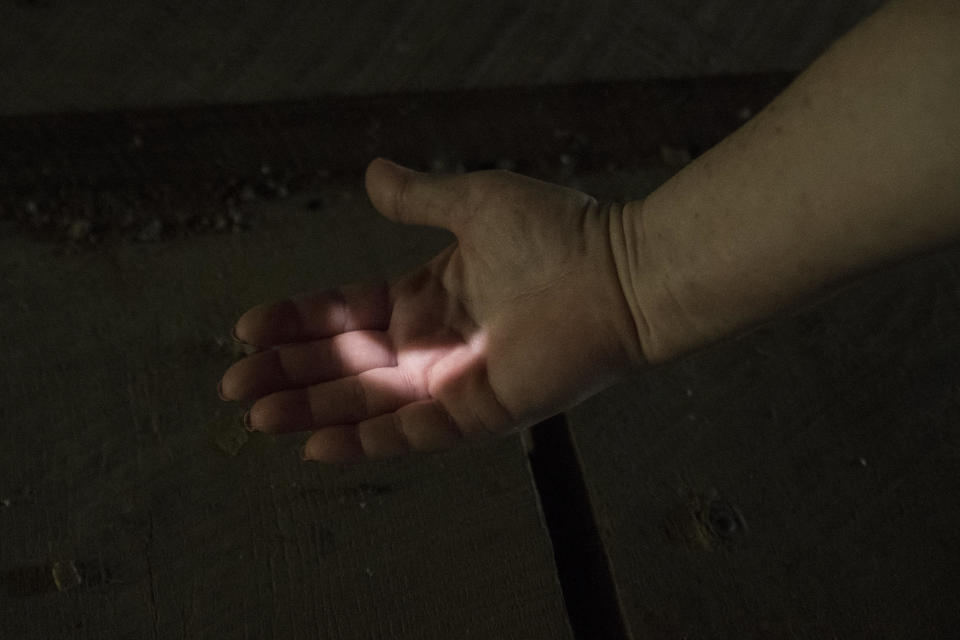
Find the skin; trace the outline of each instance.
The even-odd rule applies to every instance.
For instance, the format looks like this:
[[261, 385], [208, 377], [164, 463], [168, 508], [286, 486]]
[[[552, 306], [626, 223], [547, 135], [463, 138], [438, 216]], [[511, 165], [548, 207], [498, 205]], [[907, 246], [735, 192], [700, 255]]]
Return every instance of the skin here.
[[819, 298], [867, 271], [955, 242], [960, 236], [960, 7], [956, 0], [910, 0], [889, 3], [830, 48], [758, 115], [643, 200], [626, 204], [618, 254], [628, 256], [624, 271], [637, 275], [629, 293], [632, 308], [642, 309], [652, 322], [643, 338], [644, 352], [651, 361], [664, 361], [746, 329], [779, 313]]
[[664, 362], [748, 328], [871, 269], [960, 239], [960, 3], [944, 0], [893, 1], [840, 40], [761, 113], [642, 201], [604, 205], [585, 194], [503, 171], [446, 176], [417, 173], [378, 158], [367, 168], [366, 189], [375, 208], [392, 221], [446, 227], [458, 240], [427, 264], [391, 282], [365, 283], [255, 307], [238, 319], [234, 336], [263, 350], [231, 366], [219, 388], [223, 399], [253, 401], [247, 426], [266, 432], [313, 431], [303, 457], [328, 462], [353, 462], [449, 448], [468, 438], [510, 433], [570, 407], [636, 368]]
[[366, 172], [366, 187], [373, 205], [387, 218], [403, 223], [441, 226], [455, 233], [458, 241], [422, 267], [393, 281], [349, 286], [312, 296], [256, 307], [242, 316], [235, 327], [239, 340], [268, 349], [234, 364], [222, 379], [221, 394], [225, 399], [256, 400], [249, 413], [250, 427], [271, 433], [316, 429], [303, 450], [306, 458], [338, 463], [448, 448], [465, 438], [513, 432], [573, 405], [619, 378], [642, 356], [630, 312], [618, 279], [609, 239], [610, 208], [579, 192], [500, 170], [457, 176], [435, 176], [412, 171], [384, 160], [374, 160]]

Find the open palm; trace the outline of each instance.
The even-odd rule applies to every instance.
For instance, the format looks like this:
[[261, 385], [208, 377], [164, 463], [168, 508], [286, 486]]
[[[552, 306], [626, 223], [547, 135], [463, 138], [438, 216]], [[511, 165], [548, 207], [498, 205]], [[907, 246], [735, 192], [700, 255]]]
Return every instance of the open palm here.
[[636, 328], [624, 299], [610, 245], [610, 209], [579, 192], [499, 170], [448, 177], [418, 173], [378, 159], [369, 166], [365, 183], [373, 205], [390, 220], [447, 228], [458, 240], [426, 264], [391, 282], [354, 284], [252, 308], [237, 321], [235, 336], [264, 350], [234, 364], [220, 382], [224, 399], [256, 400], [246, 418], [249, 427], [271, 433], [314, 430], [303, 452], [307, 458], [339, 463], [449, 448], [465, 438], [511, 432], [562, 411], [610, 383], [640, 359]]

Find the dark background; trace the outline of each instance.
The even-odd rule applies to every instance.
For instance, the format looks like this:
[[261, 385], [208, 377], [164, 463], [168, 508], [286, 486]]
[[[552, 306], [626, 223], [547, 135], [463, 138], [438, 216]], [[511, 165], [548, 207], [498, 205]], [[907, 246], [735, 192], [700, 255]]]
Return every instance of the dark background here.
[[0, 4], [0, 114], [271, 101], [332, 95], [353, 95], [624, 80], [801, 70], [837, 37], [881, 4], [877, 1], [779, 0], [775, 3], [744, 0], [674, 1], [572, 0], [520, 2], [501, 0], [481, 3], [399, 0], [180, 3], [164, 2], [22, 0]]
[[392, 226], [373, 213], [361, 189], [363, 167], [376, 154], [439, 172], [504, 167], [577, 187], [605, 199], [641, 198], [757, 112], [807, 64], [879, 2], [792, 1], [448, 3], [439, 2], [73, 3], [40, 0], [0, 4], [0, 406], [0, 636], [14, 638], [489, 638], [944, 637], [959, 623], [960, 493], [960, 253], [955, 249], [913, 259], [855, 282], [834, 296], [674, 363], [644, 371], [528, 433], [446, 453], [354, 467], [303, 465], [296, 454], [301, 438], [250, 437], [238, 424], [244, 408], [224, 405], [214, 395], [219, 375], [242, 351], [229, 341], [229, 327], [242, 310], [261, 301], [411, 268], [451, 241], [445, 232]]

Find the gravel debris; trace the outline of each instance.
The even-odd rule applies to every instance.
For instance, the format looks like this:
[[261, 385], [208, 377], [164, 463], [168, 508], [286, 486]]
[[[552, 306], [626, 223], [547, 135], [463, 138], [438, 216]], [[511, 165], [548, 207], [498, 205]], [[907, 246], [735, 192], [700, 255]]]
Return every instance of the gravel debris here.
[[70, 252], [88, 250], [103, 241], [125, 240], [144, 243], [158, 242], [205, 233], [241, 233], [256, 227], [259, 221], [276, 215], [266, 204], [289, 198], [295, 193], [303, 195], [307, 209], [318, 211], [328, 206], [323, 197], [307, 194], [330, 182], [331, 172], [323, 170], [295, 173], [262, 163], [254, 173], [217, 184], [205, 182], [189, 187], [158, 183], [95, 186], [82, 184], [64, 185], [51, 190], [26, 195], [0, 194], [0, 221], [11, 221], [36, 238], [61, 244]]
[[74, 242], [79, 242], [89, 238], [92, 226], [90, 221], [82, 218], [73, 221], [69, 226], [67, 234], [70, 240]]

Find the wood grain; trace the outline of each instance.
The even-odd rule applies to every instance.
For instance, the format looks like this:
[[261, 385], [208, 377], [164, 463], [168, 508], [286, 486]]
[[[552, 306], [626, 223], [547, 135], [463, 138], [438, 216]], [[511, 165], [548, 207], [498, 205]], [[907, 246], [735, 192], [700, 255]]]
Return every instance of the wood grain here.
[[[646, 189], [669, 176], [660, 147], [706, 148], [740, 121], [739, 109], [760, 107], [788, 81], [789, 75], [440, 93], [245, 106], [0, 118], [0, 301], [3, 305], [0, 391], [0, 608], [4, 637], [309, 637], [336, 638], [391, 637], [563, 638], [571, 635], [553, 557], [523, 451], [515, 439], [427, 459], [350, 469], [305, 466], [296, 457], [297, 440], [246, 439], [237, 408], [225, 408], [215, 397], [216, 379], [237, 354], [228, 337], [230, 324], [249, 305], [299, 291], [399, 272], [430, 256], [452, 238], [441, 232], [399, 228], [377, 218], [358, 189], [363, 166], [381, 153], [426, 168], [491, 167], [500, 159], [570, 183], [582, 180], [604, 198]], [[203, 230], [191, 222], [234, 214], [241, 209], [245, 223]], [[261, 198], [260, 189], [276, 178], [290, 193]], [[649, 167], [647, 172], [606, 173], [611, 165]]]
[[570, 638], [548, 536], [542, 526], [527, 461], [517, 438], [497, 440], [479, 448], [399, 462], [340, 468], [300, 462], [296, 449], [302, 438], [249, 438], [239, 423], [241, 407], [227, 407], [215, 396], [218, 377], [237, 355], [227, 333], [243, 308], [267, 299], [406, 268], [447, 244], [448, 235], [400, 229], [380, 219], [357, 191], [322, 194], [330, 204], [319, 213], [304, 206], [308, 193], [274, 205], [282, 222], [250, 233], [200, 237], [160, 244], [117, 243], [92, 253], [64, 254], [54, 245], [4, 233], [0, 245], [0, 298], [3, 304], [0, 385], [0, 632], [4, 638], [493, 638]]
[[338, 0], [327, 2], [248, 2], [242, 8], [222, 0], [197, 6], [168, 2], [131, 2], [108, 0], [79, 4], [40, 0], [0, 4], [0, 114], [258, 102], [348, 95], [756, 73], [801, 70], [844, 32], [882, 3], [876, 0], [837, 3], [829, 0], [659, 0], [640, 3], [609, 0], [540, 0], [520, 4], [507, 0], [479, 3], [453, 3], [440, 0]]
[[816, 305], [678, 362], [645, 372], [572, 410], [570, 418], [633, 637], [935, 637], [949, 635], [960, 620], [960, 593], [958, 544], [960, 467], [960, 250], [955, 249], [912, 260], [864, 279]]

